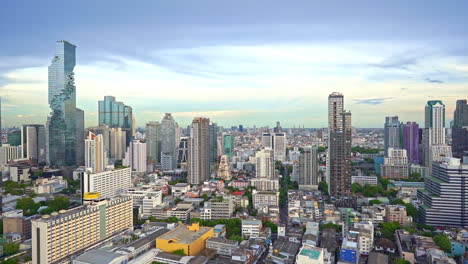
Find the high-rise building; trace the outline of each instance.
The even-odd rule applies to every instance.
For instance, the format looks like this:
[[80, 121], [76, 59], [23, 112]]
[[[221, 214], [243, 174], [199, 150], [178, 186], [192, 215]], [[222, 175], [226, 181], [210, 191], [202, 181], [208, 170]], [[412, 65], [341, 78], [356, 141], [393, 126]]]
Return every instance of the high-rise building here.
[[86, 141], [85, 139], [85, 168], [90, 169], [94, 173], [102, 172], [107, 164], [107, 153], [105, 153], [104, 144], [104, 138], [102, 134], [97, 135], [89, 131]]
[[146, 143], [143, 143], [138, 140], [133, 140], [130, 144], [125, 155], [125, 159], [123, 161], [123, 165], [126, 166], [130, 166], [134, 172], [146, 172], [147, 168], [146, 155]]
[[75, 55], [76, 46], [75, 46], [64, 40], [56, 42], [56, 48], [54, 57], [51, 64], [48, 69], [48, 100], [51, 110], [51, 114], [49, 118], [48, 134], [49, 136], [49, 160], [52, 165], [61, 166], [73, 166], [77, 164], [77, 154], [79, 155], [77, 144], [77, 131], [81, 130], [77, 125], [77, 117], [80, 116], [80, 110], [76, 110], [76, 89], [74, 81], [74, 74], [73, 70], [76, 62]]
[[280, 124], [280, 121], [277, 121], [276, 124], [276, 126], [273, 130], [274, 133], [280, 133], [282, 132], [282, 128]]
[[186, 163], [188, 160], [188, 146], [189, 138], [185, 137], [182, 137], [180, 140], [178, 150], [178, 162], [181, 163]]
[[433, 101], [428, 101], [425, 107], [425, 126], [429, 131], [430, 143], [431, 145], [444, 144], [446, 143], [445, 138], [445, 106], [442, 101], [438, 100], [431, 100]]
[[218, 169], [218, 173], [217, 175], [219, 179], [226, 180], [230, 180], [231, 178], [231, 173], [227, 155], [223, 155], [220, 157], [220, 161]]
[[46, 139], [45, 126], [36, 124], [28, 124], [21, 127], [21, 145], [22, 157], [28, 159], [33, 160], [39, 163], [43, 163], [46, 162]]
[[304, 185], [308, 186], [313, 185], [318, 185], [319, 182], [318, 177], [318, 173], [319, 169], [318, 164], [318, 151], [317, 147], [304, 147], [304, 152], [300, 154], [299, 163], [299, 185]]
[[465, 157], [465, 162], [462, 163], [460, 159], [452, 158], [447, 158], [444, 162], [440, 163], [434, 162], [431, 176], [425, 178], [425, 190], [418, 190], [418, 199], [423, 203], [419, 208], [419, 219], [421, 223], [437, 227], [451, 227], [468, 228], [468, 204], [465, 202], [468, 201], [468, 192], [466, 192], [466, 186], [468, 186], [468, 161]]
[[161, 125], [158, 121], [153, 121], [146, 124], [146, 128], [145, 133], [147, 148], [147, 157], [148, 163], [155, 164], [159, 163], [161, 160]]
[[126, 150], [126, 131], [125, 131], [120, 128], [110, 128], [110, 144], [109, 142], [110, 149], [110, 153], [109, 158], [115, 161], [116, 160], [121, 160], [124, 158]]
[[208, 178], [210, 174], [209, 149], [209, 126], [210, 122], [209, 118], [195, 117], [192, 123], [190, 132], [189, 149], [188, 172], [189, 184], [200, 184]]
[[2, 146], [0, 146], [0, 168], [3, 166], [5, 166], [10, 162], [13, 160], [18, 159], [21, 157], [20, 147], [18, 146], [11, 146], [8, 144], [2, 144]]
[[452, 130], [452, 146], [453, 156], [458, 158], [462, 158], [464, 156], [464, 152], [468, 151], [468, 107], [467, 100], [457, 100], [456, 104], [456, 108], [454, 114], [454, 120]]
[[345, 196], [350, 194], [351, 188], [351, 142], [352, 136], [351, 113], [344, 110], [344, 96], [340, 93], [336, 93], [329, 94], [328, 103], [328, 119], [329, 123], [328, 134], [327, 176], [329, 185], [329, 193], [333, 196]]
[[224, 150], [223, 152], [225, 156], [226, 154], [228, 158], [232, 158], [234, 155], [234, 136], [231, 134], [223, 134], [223, 145]]
[[91, 203], [65, 211], [65, 210], [49, 215], [45, 215], [39, 219], [31, 220], [32, 230], [32, 264], [41, 264], [58, 263], [67, 259], [72, 255], [120, 232], [133, 227], [133, 210], [132, 199], [129, 197], [118, 197], [112, 200], [100, 199], [96, 199]]
[[84, 122], [84, 111], [78, 108], [76, 108], [76, 113], [75, 111], [76, 117], [76, 160], [77, 158], [76, 165], [83, 166], [85, 157], [84, 150], [85, 131]]
[[259, 178], [275, 179], [276, 178], [275, 171], [274, 152], [273, 150], [269, 148], [265, 148], [260, 150], [256, 152], [255, 158], [256, 164], [256, 177]]
[[209, 129], [209, 155], [210, 163], [216, 163], [218, 159], [218, 156], [222, 155], [222, 153], [218, 153], [218, 138], [219, 128], [216, 123], [211, 123]]
[[419, 153], [419, 125], [415, 122], [407, 122], [407, 123], [403, 125], [403, 147], [407, 152], [408, 159], [410, 163], [414, 164], [418, 164], [420, 162]]
[[273, 147], [275, 154], [274, 153], [275, 160], [281, 161], [282, 162], [286, 160], [286, 143], [287, 145], [286, 133], [275, 133], [273, 136]]
[[384, 145], [385, 153], [387, 153], [388, 148], [400, 148], [401, 146], [401, 124], [398, 119], [398, 116], [390, 116], [385, 118], [384, 133]]
[[106, 125], [112, 128], [120, 128], [126, 132], [126, 145], [127, 147], [133, 137], [134, 125], [134, 119], [132, 111], [132, 107], [126, 105], [122, 102], [117, 102], [115, 97], [111, 96], [105, 96], [103, 100], [98, 102], [98, 116], [99, 126]]
[[164, 154], [167, 160], [170, 160], [170, 162], [164, 164], [167, 165], [163, 169], [167, 170], [171, 170], [177, 168], [177, 158], [176, 151], [178, 140], [176, 140], [176, 131], [178, 128], [174, 119], [170, 113], [166, 113], [164, 117], [161, 122], [161, 158]]
[[270, 133], [262, 133], [262, 135], [261, 142], [263, 147], [266, 148], [273, 148], [272, 134]]
[[288, 156], [289, 154], [289, 161], [296, 162], [300, 161], [299, 160], [300, 154], [301, 154], [298, 148], [299, 147], [294, 147], [294, 149], [289, 151]]
[[96, 135], [102, 135], [103, 139], [103, 143], [104, 151], [107, 155], [106, 159], [107, 158], [110, 159], [110, 141], [111, 143], [110, 136], [110, 128], [106, 125], [102, 125], [104, 126], [99, 126], [91, 127], [87, 128], [87, 134], [88, 136], [90, 132]]
[[81, 190], [83, 194], [91, 192], [98, 192], [102, 198], [111, 198], [119, 194], [124, 190], [133, 187], [131, 175], [131, 168], [121, 168], [117, 169], [97, 172], [93, 172], [87, 171], [82, 174], [81, 181]]
[[387, 156], [384, 159], [384, 164], [381, 165], [381, 177], [385, 178], [404, 179], [408, 178], [409, 172], [409, 167], [406, 149], [396, 148], [389, 148], [387, 152], [388, 152]]

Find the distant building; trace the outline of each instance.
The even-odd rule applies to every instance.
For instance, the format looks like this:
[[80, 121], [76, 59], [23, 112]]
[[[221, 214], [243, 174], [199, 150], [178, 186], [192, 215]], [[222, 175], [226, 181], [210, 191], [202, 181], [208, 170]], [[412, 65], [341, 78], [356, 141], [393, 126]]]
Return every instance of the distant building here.
[[81, 181], [82, 189], [82, 194], [90, 192], [99, 192], [102, 198], [110, 198], [115, 196], [121, 193], [122, 191], [132, 187], [133, 185], [131, 175], [131, 168], [120, 168], [122, 169], [117, 169], [93, 173], [89, 171], [82, 173]]
[[115, 97], [111, 96], [105, 96], [103, 100], [98, 102], [98, 118], [99, 126], [107, 125], [111, 128], [121, 128], [121, 130], [125, 132], [126, 140], [126, 147], [130, 144], [131, 140], [134, 135], [135, 128], [133, 123], [134, 119], [132, 109], [132, 107], [126, 105], [122, 102], [118, 102]]
[[391, 178], [404, 179], [408, 178], [409, 174], [409, 166], [408, 161], [407, 154], [405, 149], [401, 149], [389, 148], [388, 153], [384, 160], [384, 164], [381, 167], [381, 176], [385, 178]]
[[256, 177], [259, 178], [275, 179], [276, 178], [275, 171], [274, 156], [274, 152], [272, 149], [266, 148], [256, 152], [255, 156], [256, 166]]
[[235, 150], [234, 149], [234, 136], [231, 134], [223, 134], [223, 154], [228, 156], [228, 158], [232, 158], [234, 155]]
[[212, 227], [203, 227], [198, 224], [199, 223], [195, 223], [190, 226], [184, 225], [180, 225], [174, 229], [164, 234], [156, 239], [156, 246], [157, 248], [169, 253], [173, 252], [177, 250], [183, 250], [185, 255], [192, 256], [196, 256], [200, 254], [206, 247], [206, 241], [210, 238], [214, 236], [214, 232]]
[[86, 140], [85, 141], [85, 168], [90, 169], [95, 173], [103, 171], [107, 165], [107, 153], [105, 153], [104, 142], [104, 138], [102, 134], [96, 135], [90, 131]]
[[378, 180], [377, 176], [352, 176], [352, 184], [357, 183], [361, 185], [362, 186], [369, 185], [373, 186], [377, 186], [378, 182]]
[[231, 180], [231, 172], [228, 160], [228, 156], [226, 155], [222, 155], [220, 158], [217, 175], [218, 178], [224, 180]]
[[44, 125], [32, 124], [28, 124], [21, 127], [21, 144], [22, 158], [25, 158], [33, 160], [39, 163], [46, 163], [46, 133]]
[[161, 137], [161, 156], [166, 156], [166, 158], [169, 161], [163, 164], [163, 170], [171, 170], [177, 168], [177, 158], [176, 151], [177, 145], [179, 141], [176, 131], [178, 130], [178, 126], [174, 119], [170, 113], [166, 113], [161, 122], [161, 131], [160, 129]]
[[419, 151], [420, 153], [419, 146], [419, 125], [415, 122], [407, 122], [407, 123], [403, 125], [403, 138], [402, 136], [403, 142], [403, 146], [402, 146], [407, 152], [408, 159], [410, 163], [414, 164], [418, 164], [420, 162]]
[[197, 117], [192, 121], [189, 143], [188, 168], [188, 182], [191, 184], [200, 184], [204, 182], [209, 177], [210, 173], [209, 148], [209, 128], [210, 120], [207, 118]]
[[308, 186], [313, 185], [318, 185], [319, 181], [318, 176], [319, 171], [318, 162], [318, 152], [317, 147], [306, 147], [300, 155], [299, 162], [299, 185], [304, 185]]
[[145, 135], [146, 142], [147, 146], [146, 150], [147, 152], [147, 157], [148, 163], [154, 164], [158, 164], [161, 160], [161, 125], [158, 121], [153, 121], [146, 124]]
[[461, 159], [464, 155], [464, 151], [468, 151], [468, 105], [467, 100], [457, 100], [456, 104], [456, 108], [454, 114], [454, 120], [452, 130], [452, 144], [453, 156]]
[[147, 168], [146, 154], [146, 143], [143, 143], [138, 140], [133, 140], [130, 144], [125, 155], [125, 159], [123, 161], [123, 165], [126, 166], [130, 166], [132, 170], [132, 171], [139, 172], [146, 172]]
[[398, 119], [398, 116], [390, 116], [385, 118], [384, 135], [384, 147], [386, 155], [387, 153], [388, 148], [398, 148], [402, 147], [401, 142], [401, 124]]

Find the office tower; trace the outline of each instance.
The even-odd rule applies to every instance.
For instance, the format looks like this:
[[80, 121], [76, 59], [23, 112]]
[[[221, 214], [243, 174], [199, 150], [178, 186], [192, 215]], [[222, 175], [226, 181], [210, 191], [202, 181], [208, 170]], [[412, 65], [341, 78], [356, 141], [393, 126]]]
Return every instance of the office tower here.
[[187, 137], [182, 137], [180, 140], [179, 146], [178, 149], [178, 162], [181, 163], [186, 163], [188, 160], [188, 146], [189, 138]]
[[263, 147], [266, 148], [273, 148], [273, 144], [272, 139], [273, 141], [272, 134], [270, 133], [262, 133], [262, 135], [261, 142]]
[[41, 264], [58, 263], [63, 261], [80, 251], [92, 246], [101, 241], [125, 230], [133, 227], [133, 210], [132, 199], [129, 197], [119, 197], [111, 200], [101, 199], [97, 199], [92, 203], [50, 215], [46, 215], [41, 218], [32, 220], [32, 264]]
[[86, 141], [85, 139], [85, 168], [90, 169], [94, 173], [102, 172], [107, 164], [107, 153], [105, 153], [104, 144], [104, 138], [102, 134], [97, 135], [89, 131]]
[[223, 134], [223, 153], [225, 156], [226, 154], [229, 159], [233, 157], [235, 152], [234, 149], [234, 136], [231, 134]]
[[255, 155], [256, 165], [256, 177], [259, 178], [276, 179], [275, 171], [274, 152], [273, 150], [269, 148], [258, 150]]
[[2, 146], [0, 146], [0, 168], [3, 166], [5, 166], [10, 162], [13, 160], [18, 159], [21, 157], [21, 153], [20, 148], [19, 146], [11, 146], [8, 144], [2, 144]]
[[218, 156], [222, 155], [222, 153], [219, 153], [218, 150], [218, 138], [219, 128], [216, 123], [212, 123], [211, 125], [210, 123], [209, 131], [210, 135], [209, 136], [209, 145], [210, 143], [209, 150], [209, 155], [210, 163], [216, 163], [218, 159]]
[[400, 148], [401, 146], [401, 124], [398, 119], [398, 116], [391, 116], [385, 118], [384, 133], [384, 147], [386, 155], [387, 153], [388, 148]]
[[210, 174], [209, 149], [209, 126], [210, 122], [209, 118], [198, 117], [193, 120], [190, 131], [189, 149], [188, 172], [189, 184], [200, 184], [208, 178]]
[[164, 117], [161, 122], [161, 157], [166, 155], [166, 160], [170, 160], [170, 163], [165, 162], [166, 167], [162, 168], [166, 170], [171, 170], [177, 168], [176, 147], [177, 149], [176, 133], [177, 127], [176, 123], [174, 119], [170, 113], [166, 113]]
[[394, 148], [389, 148], [387, 156], [384, 159], [384, 164], [381, 165], [381, 177], [386, 178], [400, 179], [404, 179], [408, 178], [409, 174], [409, 167], [407, 153], [406, 149]]
[[403, 147], [407, 152], [408, 159], [410, 163], [414, 164], [418, 164], [420, 162], [419, 155], [419, 125], [415, 122], [408, 122], [405, 124], [403, 124], [403, 138], [402, 136], [403, 142]]
[[130, 144], [125, 155], [125, 159], [123, 161], [123, 165], [126, 166], [130, 166], [134, 172], [146, 172], [147, 167], [146, 156], [146, 143], [143, 143], [138, 140], [133, 140]]
[[96, 192], [100, 194], [101, 198], [111, 198], [119, 194], [124, 190], [133, 187], [131, 175], [131, 168], [121, 168], [112, 170], [105, 171], [93, 172], [87, 171], [81, 174], [81, 190], [83, 194], [91, 192]]
[[46, 163], [46, 139], [45, 126], [36, 124], [28, 124], [21, 127], [21, 144], [22, 158], [30, 159], [38, 163]]
[[445, 105], [439, 100], [431, 100], [433, 101], [428, 101], [425, 107], [425, 127], [429, 129], [430, 144], [433, 145], [441, 144], [445, 144]]
[[224, 155], [224, 148], [223, 135], [219, 136], [218, 136], [216, 140], [217, 140], [217, 154], [218, 156], [223, 155]]
[[52, 165], [59, 166], [73, 166], [77, 164], [77, 153], [77, 149], [77, 121], [76, 119], [78, 115], [76, 107], [76, 89], [74, 81], [75, 51], [77, 47], [64, 40], [56, 42], [56, 48], [54, 57], [48, 69], [48, 100], [51, 110], [48, 129], [49, 139], [49, 160]]
[[344, 96], [340, 93], [335, 93], [329, 94], [328, 103], [328, 119], [329, 123], [328, 134], [328, 141], [327, 174], [329, 186], [329, 193], [333, 196], [345, 196], [350, 194], [351, 182], [351, 140], [352, 136], [351, 113], [344, 110]]
[[225, 180], [229, 180], [231, 179], [229, 162], [228, 159], [227, 155], [222, 155], [220, 158], [219, 166], [217, 175], [219, 179]]
[[238, 128], [239, 132], [243, 133], [244, 132], [244, 128], [243, 125], [239, 125]]
[[125, 131], [126, 137], [126, 146], [129, 145], [134, 135], [134, 120], [132, 111], [132, 107], [126, 105], [122, 102], [117, 102], [115, 97], [111, 96], [105, 96], [103, 100], [98, 102], [98, 116], [99, 126], [106, 125], [112, 128], [120, 128]]
[[281, 161], [282, 162], [286, 160], [286, 143], [287, 145], [286, 133], [275, 133], [272, 140], [273, 142], [273, 147], [275, 154], [274, 153], [275, 160]]
[[276, 126], [273, 130], [274, 133], [280, 133], [282, 132], [282, 128], [279, 121], [277, 121]]
[[145, 133], [147, 148], [147, 157], [148, 163], [154, 164], [158, 164], [160, 162], [161, 158], [161, 124], [158, 122], [153, 121], [146, 124], [146, 128]]
[[418, 199], [423, 203], [419, 208], [419, 219], [421, 223], [433, 226], [464, 228], [468, 228], [468, 204], [465, 202], [468, 201], [468, 192], [466, 192], [466, 186], [468, 186], [468, 165], [466, 157], [463, 163], [460, 159], [452, 158], [447, 158], [445, 162], [439, 163], [434, 162], [431, 176], [425, 178], [425, 190], [418, 190]]
[[7, 132], [7, 143], [11, 146], [20, 146], [21, 144], [21, 131], [16, 129], [12, 131], [11, 130]]
[[317, 147], [305, 147], [304, 152], [300, 154], [299, 163], [299, 185], [318, 185], [319, 182], [318, 177], [319, 168], [318, 165], [318, 151]]
[[103, 139], [104, 152], [108, 155], [107, 156], [106, 158], [110, 159], [110, 141], [111, 143], [110, 136], [110, 130], [109, 126], [105, 125], [101, 126], [99, 126], [91, 127], [87, 128], [87, 131], [86, 135], [89, 135], [90, 132], [96, 135], [102, 135]]
[[454, 113], [454, 120], [452, 130], [452, 146], [453, 156], [458, 158], [462, 158], [464, 156], [464, 152], [468, 151], [468, 107], [467, 100], [457, 100], [456, 105], [456, 109]]
[[85, 137], [84, 116], [84, 111], [78, 108], [76, 108], [76, 113], [75, 111], [76, 117], [76, 156], [77, 162], [76, 160], [76, 165], [80, 165], [78, 166], [84, 165], [84, 161], [85, 157], [84, 156], [84, 143]]
[[125, 131], [120, 128], [110, 128], [110, 141], [109, 145], [110, 151], [109, 158], [114, 161], [117, 160], [122, 160], [124, 157], [126, 150], [126, 131]]

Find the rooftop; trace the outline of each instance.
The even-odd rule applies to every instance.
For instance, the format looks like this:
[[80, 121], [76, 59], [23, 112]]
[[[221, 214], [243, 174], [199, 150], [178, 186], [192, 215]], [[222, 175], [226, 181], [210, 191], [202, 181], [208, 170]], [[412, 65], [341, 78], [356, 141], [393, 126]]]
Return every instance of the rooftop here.
[[198, 239], [204, 234], [208, 232], [212, 229], [214, 228], [210, 227], [205, 227], [201, 226], [197, 229], [195, 229], [191, 228], [196, 231], [189, 230], [190, 226], [185, 225], [181, 225], [176, 228], [166, 233], [159, 237], [157, 238], [160, 239], [167, 240], [171, 240], [174, 242], [184, 244], [190, 244]]

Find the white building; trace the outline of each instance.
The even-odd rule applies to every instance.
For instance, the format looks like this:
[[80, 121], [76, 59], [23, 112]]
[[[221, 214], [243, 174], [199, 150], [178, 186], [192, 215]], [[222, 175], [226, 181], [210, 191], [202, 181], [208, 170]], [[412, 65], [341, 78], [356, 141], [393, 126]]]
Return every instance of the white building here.
[[367, 222], [360, 222], [354, 223], [354, 229], [352, 229], [358, 232], [359, 232], [359, 244], [358, 242], [359, 250], [360, 254], [369, 255], [373, 247], [374, 241], [374, 225], [369, 221]]
[[362, 186], [369, 185], [373, 186], [377, 186], [378, 182], [378, 180], [377, 176], [352, 176], [351, 181], [352, 184], [357, 183], [361, 185]]
[[277, 160], [283, 162], [286, 160], [286, 150], [287, 140], [286, 133], [275, 133], [273, 137], [273, 141], [274, 145], [273, 147], [274, 151], [274, 156], [276, 161]]
[[272, 179], [276, 178], [275, 173], [274, 155], [274, 151], [270, 148], [266, 148], [256, 152], [255, 158], [256, 162], [256, 177], [259, 178], [263, 178]]
[[21, 127], [21, 138], [22, 158], [33, 160], [39, 162], [46, 162], [46, 134], [44, 125], [32, 124], [28, 124]]
[[271, 207], [269, 206], [274, 206], [278, 207], [279, 205], [279, 192], [269, 191], [261, 191], [253, 190], [253, 196], [252, 194], [253, 203], [253, 207], [256, 209], [265, 206]]
[[252, 186], [254, 186], [257, 190], [264, 191], [279, 191], [279, 180], [272, 180], [265, 178], [254, 178], [250, 180]]
[[138, 140], [133, 140], [130, 144], [125, 155], [125, 160], [124, 158], [123, 165], [126, 166], [130, 166], [134, 172], [146, 172], [147, 168], [146, 151], [146, 143], [143, 143]]
[[315, 247], [315, 246], [307, 244], [303, 244], [303, 245], [300, 250], [296, 257], [296, 264], [330, 264], [332, 263], [331, 259], [331, 254], [324, 248]]
[[245, 238], [254, 238], [258, 237], [261, 231], [262, 227], [262, 221], [258, 220], [242, 220], [242, 237]]
[[53, 176], [50, 178], [40, 178], [35, 181], [35, 184], [33, 189], [36, 194], [51, 194], [60, 192], [64, 189], [68, 187], [68, 182], [61, 176]]
[[306, 147], [303, 153], [301, 153], [299, 160], [299, 185], [309, 186], [313, 185], [317, 186], [319, 182], [318, 175], [319, 171], [318, 162], [318, 151], [317, 147]]
[[131, 168], [120, 168], [122, 169], [117, 169], [105, 171], [97, 173], [93, 173], [89, 171], [83, 172], [81, 181], [83, 186], [83, 193], [92, 192], [99, 192], [102, 198], [110, 198], [116, 195], [121, 193], [125, 190], [133, 186], [131, 175]]
[[18, 159], [21, 157], [20, 154], [20, 147], [18, 146], [11, 146], [8, 144], [2, 144], [4, 145], [0, 146], [0, 167], [2, 166], [6, 166], [9, 162], [13, 160]]
[[107, 154], [104, 149], [104, 139], [102, 134], [97, 135], [91, 132], [90, 131], [87, 138], [85, 141], [85, 168], [90, 169], [95, 173], [103, 171], [107, 163]]

